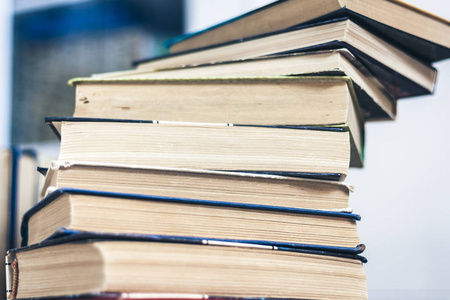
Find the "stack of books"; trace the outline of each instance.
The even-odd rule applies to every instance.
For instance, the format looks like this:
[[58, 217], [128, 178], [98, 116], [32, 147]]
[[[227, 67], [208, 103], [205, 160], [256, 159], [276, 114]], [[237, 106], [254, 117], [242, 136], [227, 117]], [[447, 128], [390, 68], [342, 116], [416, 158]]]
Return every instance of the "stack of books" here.
[[362, 168], [364, 157], [364, 121], [395, 119], [397, 98], [428, 94], [434, 90], [436, 71], [430, 63], [450, 56], [449, 26], [447, 22], [398, 1], [326, 1], [288, 0], [278, 2], [175, 42], [171, 45], [172, 55], [138, 63], [135, 69], [72, 79], [76, 92], [74, 116], [46, 120], [61, 141], [59, 158], [49, 167], [42, 195], [44, 199], [24, 215], [22, 226], [22, 248], [10, 250], [6, 258], [8, 297], [12, 299], [42, 298], [187, 299], [283, 298], [290, 299], [368, 299], [362, 252], [356, 224], [361, 218], [347, 206], [352, 186], [344, 182], [349, 166]]

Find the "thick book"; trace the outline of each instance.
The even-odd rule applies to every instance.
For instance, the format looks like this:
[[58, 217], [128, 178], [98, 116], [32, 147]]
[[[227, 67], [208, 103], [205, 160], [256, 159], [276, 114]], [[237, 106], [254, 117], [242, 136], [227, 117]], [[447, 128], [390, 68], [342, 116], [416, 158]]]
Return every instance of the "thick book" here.
[[100, 119], [55, 118], [47, 120], [56, 133], [61, 132], [61, 145], [58, 159], [105, 163], [150, 165], [162, 167], [187, 168], [221, 171], [236, 171], [289, 176], [308, 177], [318, 179], [343, 180], [348, 172], [351, 156], [361, 161], [361, 157], [357, 151], [347, 127], [263, 126], [244, 126], [225, 124], [196, 123]]
[[45, 197], [56, 189], [67, 187], [89, 190], [98, 190], [110, 192], [133, 193], [148, 195], [218, 201], [232, 201], [242, 203], [312, 209], [317, 210], [350, 211], [349, 204], [349, 195], [354, 187], [344, 182], [338, 182], [326, 180], [318, 180], [272, 175], [232, 172], [225, 172], [189, 169], [153, 167], [149, 166], [93, 163], [70, 161], [53, 161], [46, 176], [41, 196]]
[[158, 293], [216, 295], [220, 297], [313, 299], [318, 298], [339, 299], [367, 299], [367, 289], [363, 265], [365, 258], [354, 253], [330, 251], [330, 247], [300, 245], [293, 247], [267, 243], [244, 243], [225, 240], [210, 240], [190, 237], [128, 234], [115, 234], [61, 230], [49, 239], [38, 244], [8, 251], [6, 259], [8, 299], [19, 299], [105, 293]]
[[234, 202], [231, 197], [226, 201], [218, 201], [111, 192], [62, 188], [53, 192], [26, 213], [23, 217], [21, 232], [23, 246], [37, 243], [49, 237], [60, 227], [76, 230], [167, 235], [179, 235], [210, 239], [225, 239], [243, 241], [274, 241], [282, 243], [308, 244], [346, 248], [353, 248], [360, 244], [356, 223], [361, 216], [348, 212], [330, 211]]
[[399, 98], [433, 93], [437, 72], [433, 67], [413, 57], [369, 32], [349, 19], [337, 19], [298, 27], [274, 34], [254, 37], [233, 42], [170, 55], [142, 61], [136, 63], [138, 69], [157, 70], [187, 66], [247, 59], [289, 53], [294, 53], [317, 50], [347, 48], [356, 56], [393, 95]]
[[364, 133], [364, 121], [359, 105], [353, 83], [347, 76], [327, 76], [283, 77], [278, 76], [262, 78], [171, 79], [118, 79], [78, 78], [70, 81], [76, 88], [76, 105], [74, 118], [98, 118], [155, 121], [198, 122], [207, 123], [223, 123], [228, 125], [298, 127], [342, 127], [349, 128], [352, 144], [352, 166], [361, 167], [363, 163]]
[[375, 33], [391, 43], [425, 61], [431, 62], [441, 60], [450, 57], [450, 30], [449, 21], [417, 8], [402, 1], [394, 0], [367, 0], [363, 1], [353, 0], [281, 0], [198, 32], [174, 38], [166, 43], [172, 52], [181, 52], [227, 42], [278, 31], [297, 26], [303, 23], [314, 21], [330, 19], [347, 16], [364, 25], [368, 30]]
[[[242, 79], [258, 77], [291, 76], [306, 78], [317, 75], [317, 81], [322, 76], [347, 76], [351, 78], [359, 105], [366, 120], [391, 119], [396, 117], [396, 100], [384, 87], [351, 52], [346, 49], [337, 49], [271, 56], [257, 59], [249, 59], [230, 62], [203, 65], [151, 72], [144, 70], [130, 70], [97, 74], [92, 75], [98, 79], [112, 79], [116, 78], [139, 79], [178, 79], [183, 78], [187, 79], [226, 78], [238, 78]], [[246, 104], [246, 98], [241, 101]], [[77, 101], [77, 106], [83, 104]]]

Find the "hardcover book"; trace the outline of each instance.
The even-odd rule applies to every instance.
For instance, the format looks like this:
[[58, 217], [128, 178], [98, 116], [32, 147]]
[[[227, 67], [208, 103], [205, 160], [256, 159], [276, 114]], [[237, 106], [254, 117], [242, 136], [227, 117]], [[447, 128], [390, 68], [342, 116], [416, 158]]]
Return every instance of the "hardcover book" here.
[[[102, 118], [140, 120], [158, 122], [167, 120], [185, 122], [224, 123], [229, 125], [289, 127], [300, 127], [318, 129], [329, 127], [349, 128], [352, 148], [351, 166], [361, 167], [363, 163], [364, 133], [364, 122], [352, 81], [348, 77], [336, 76], [282, 77], [263, 78], [179, 79], [118, 79], [78, 78], [71, 81], [76, 87], [76, 106], [74, 116], [78, 118]], [[372, 102], [365, 107], [376, 106]], [[203, 93], [197, 93], [200, 88]]]
[[[0, 252], [5, 254], [8, 249], [20, 246], [20, 227], [23, 214], [33, 206], [34, 206], [37, 200], [37, 177], [35, 169], [37, 164], [36, 159], [36, 153], [30, 149], [24, 149], [14, 147], [0, 151], [0, 246]], [[4, 272], [0, 272], [0, 293], [5, 293], [5, 281]]]
[[[112, 80], [119, 78], [124, 78], [137, 80], [154, 79], [162, 80], [169, 79], [186, 79], [239, 78], [244, 82], [246, 79], [266, 77], [284, 76], [297, 77], [301, 80], [307, 80], [314, 77], [317, 81], [332, 76], [346, 76], [351, 78], [358, 103], [366, 120], [391, 119], [395, 118], [396, 112], [396, 100], [351, 52], [344, 48], [343, 49], [316, 51], [272, 56], [256, 59], [250, 59], [221, 63], [209, 64], [152, 72], [144, 70], [131, 70], [98, 74], [94, 74], [93, 78]], [[74, 86], [78, 87], [77, 82], [73, 81]], [[242, 99], [242, 103], [246, 103], [247, 99]], [[77, 108], [83, 102], [77, 102]], [[394, 82], [394, 77], [387, 80]], [[321, 90], [315, 92], [321, 95]], [[278, 96], [276, 92], [271, 96]], [[77, 116], [77, 109], [75, 115]]]
[[448, 37], [450, 33], [449, 21], [429, 13], [399, 0], [281, 0], [209, 28], [195, 33], [177, 37], [166, 43], [172, 52], [182, 52], [255, 36], [274, 32], [297, 26], [301, 24], [314, 22], [346, 16], [364, 25], [368, 30], [381, 36], [389, 42], [425, 61], [431, 62], [441, 60], [450, 57], [450, 41]]
[[362, 264], [366, 259], [356, 254], [329, 251], [320, 247], [287, 247], [262, 243], [242, 243], [223, 240], [209, 240], [179, 236], [137, 235], [110, 234], [90, 232], [77, 232], [62, 230], [47, 240], [35, 245], [9, 251], [6, 260], [6, 267], [8, 271], [8, 299], [19, 299], [105, 293], [158, 293], [216, 295], [224, 297], [288, 298], [295, 299], [316, 298], [343, 299], [367, 299], [366, 281]]
[[59, 128], [61, 133], [61, 144], [59, 160], [68, 160], [120, 164], [152, 165], [162, 167], [185, 168], [193, 168], [220, 171], [234, 171], [328, 179], [335, 180], [344, 180], [350, 164], [350, 155], [361, 158], [358, 151], [351, 151], [353, 141], [347, 128], [342, 126], [332, 127], [272, 126], [250, 126], [223, 124], [193, 123], [150, 121], [66, 118], [49, 120], [54, 128]]
[[319, 210], [349, 211], [348, 204], [349, 194], [354, 188], [347, 183], [324, 180], [318, 180], [272, 175], [231, 172], [223, 172], [191, 169], [165, 168], [148, 166], [93, 163], [70, 161], [54, 161], [49, 168], [41, 196], [45, 197], [56, 189], [67, 187], [79, 189], [124, 193], [135, 193], [147, 195], [217, 201], [227, 201], [231, 199], [235, 202], [260, 205], [281, 206]]
[[274, 34], [254, 37], [233, 42], [170, 55], [136, 63], [138, 69], [147, 70], [158, 70], [210, 63], [216, 63], [290, 53], [294, 53], [317, 50], [347, 48], [356, 56], [393, 95], [399, 98], [404, 97], [428, 94], [433, 92], [436, 78], [436, 70], [426, 63], [411, 56], [369, 32], [349, 19], [338, 19], [299, 27]]
[[31, 149], [14, 148], [7, 149], [0, 151], [0, 181], [2, 194], [0, 201], [2, 217], [1, 218], [0, 231], [2, 250], [6, 251], [8, 249], [17, 247], [20, 243], [20, 232], [21, 218], [26, 211], [36, 204], [38, 195], [37, 190], [37, 176], [35, 171], [37, 166], [37, 161], [36, 152]]
[[216, 201], [134, 194], [129, 194], [64, 188], [55, 191], [41, 201], [24, 215], [22, 226], [22, 245], [35, 244], [49, 237], [60, 227], [76, 230], [98, 231], [114, 233], [131, 233], [192, 236], [210, 239], [214, 238], [245, 241], [253, 240], [257, 241], [268, 240], [282, 243], [309, 244], [347, 248], [354, 248], [360, 243], [355, 222], [359, 220], [361, 216], [347, 212], [319, 210], [234, 202], [231, 197], [226, 201]]

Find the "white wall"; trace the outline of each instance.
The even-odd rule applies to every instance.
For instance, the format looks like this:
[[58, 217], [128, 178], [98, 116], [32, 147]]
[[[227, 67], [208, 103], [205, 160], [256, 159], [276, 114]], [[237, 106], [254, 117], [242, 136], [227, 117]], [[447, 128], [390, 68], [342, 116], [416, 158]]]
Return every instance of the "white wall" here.
[[[394, 122], [368, 123], [366, 127], [366, 164], [363, 170], [351, 170], [348, 180], [356, 186], [356, 190], [351, 199], [352, 206], [362, 217], [359, 230], [362, 241], [368, 246], [365, 254], [369, 259], [366, 269], [369, 287], [372, 295], [380, 295], [375, 299], [449, 299], [450, 291], [442, 298], [430, 292], [450, 288], [450, 259], [448, 255], [450, 248], [449, 230], [450, 226], [450, 197], [446, 187], [450, 182], [447, 172], [450, 168], [450, 145], [448, 128], [450, 128], [450, 103], [448, 97], [450, 90], [450, 60], [436, 65], [439, 71], [438, 83], [435, 95], [401, 100], [398, 106], [398, 119]], [[427, 297], [415, 293], [395, 290], [418, 290], [429, 291]]]
[[[450, 299], [450, 259], [448, 255], [450, 251], [450, 196], [447, 188], [450, 183], [450, 178], [447, 173], [450, 168], [450, 98], [450, 60], [434, 64], [439, 72], [435, 95], [399, 100], [398, 117], [395, 122], [368, 123], [366, 127], [366, 167], [362, 170], [352, 170], [348, 178], [356, 187], [356, 191], [352, 197], [352, 207], [363, 216], [359, 228], [361, 237], [367, 246], [365, 254], [369, 260], [366, 269], [371, 299]], [[408, 0], [407, 2], [450, 20], [450, 5], [449, 1], [433, 0]]]
[[227, 20], [234, 17], [275, 1], [273, 0], [205, 0], [185, 0], [186, 11], [185, 12], [185, 32], [194, 32]]
[[[366, 165], [364, 169], [352, 169], [348, 177], [347, 181], [355, 185], [357, 191], [351, 195], [351, 204], [356, 213], [362, 214], [362, 220], [359, 225], [361, 240], [368, 246], [365, 254], [370, 262], [364, 266], [367, 274], [370, 299], [450, 299], [450, 198], [450, 194], [447, 188], [450, 184], [450, 179], [447, 174], [450, 169], [450, 98], [450, 61], [448, 60], [435, 65], [439, 71], [438, 81], [435, 95], [401, 100], [398, 106], [398, 119], [394, 122], [368, 123], [366, 127]], [[187, 32], [199, 30], [273, 1], [243, 1], [217, 0], [211, 1], [187, 0]], [[450, 2], [441, 0], [407, 0], [406, 1], [450, 20]]]

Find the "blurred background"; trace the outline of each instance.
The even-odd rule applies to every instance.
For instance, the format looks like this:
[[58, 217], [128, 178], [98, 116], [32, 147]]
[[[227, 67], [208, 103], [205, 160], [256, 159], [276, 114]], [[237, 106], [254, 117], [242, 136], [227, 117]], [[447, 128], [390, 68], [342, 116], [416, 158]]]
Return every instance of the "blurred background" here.
[[[197, 31], [271, 2], [262, 0], [77, 0], [3, 0], [0, 9], [0, 54], [1, 58], [0, 105], [0, 148], [8, 148], [12, 146], [36, 149], [42, 165], [57, 157], [58, 140], [44, 122], [45, 116], [71, 116], [74, 108], [74, 90], [66, 84], [70, 78], [88, 76], [95, 73], [129, 69], [133, 61], [168, 53], [161, 43], [167, 39], [185, 32]], [[450, 299], [450, 220], [450, 180], [447, 176], [450, 169], [450, 98], [450, 60], [434, 64], [439, 73], [435, 95], [399, 100], [396, 122], [373, 122], [366, 125], [366, 165], [364, 169], [352, 169], [347, 181], [355, 185], [355, 192], [351, 196], [351, 205], [362, 218], [359, 227], [361, 239], [367, 246], [365, 254], [370, 262], [365, 265], [370, 299]], [[439, 0], [407, 0], [405, 1], [450, 20], [450, 2]]]

